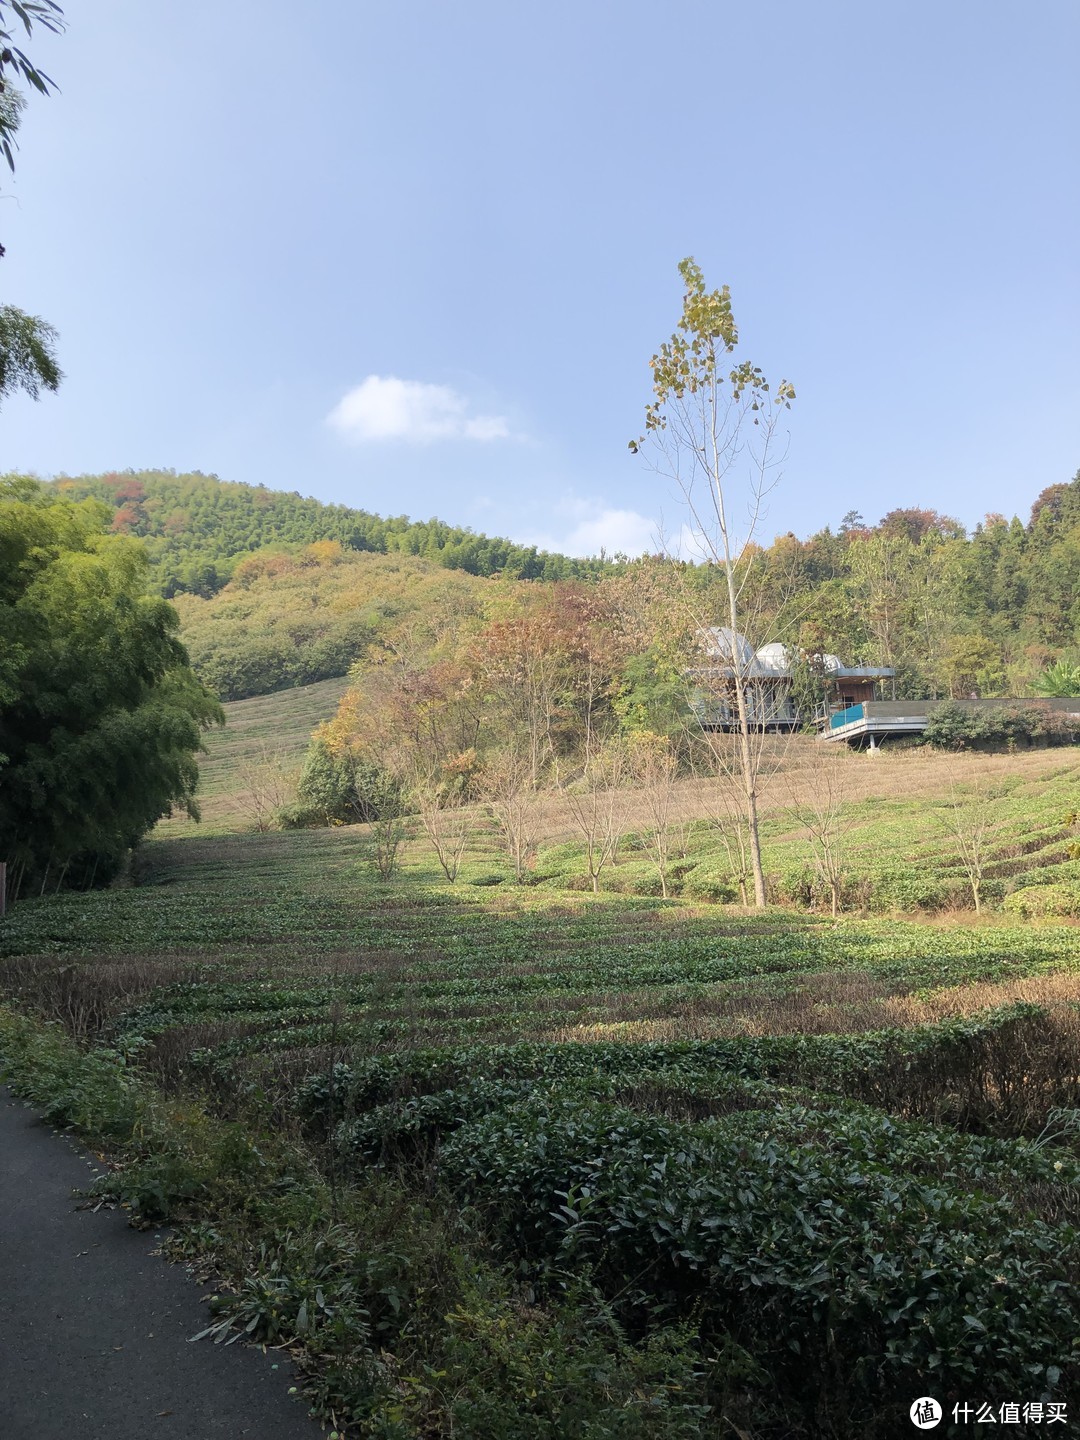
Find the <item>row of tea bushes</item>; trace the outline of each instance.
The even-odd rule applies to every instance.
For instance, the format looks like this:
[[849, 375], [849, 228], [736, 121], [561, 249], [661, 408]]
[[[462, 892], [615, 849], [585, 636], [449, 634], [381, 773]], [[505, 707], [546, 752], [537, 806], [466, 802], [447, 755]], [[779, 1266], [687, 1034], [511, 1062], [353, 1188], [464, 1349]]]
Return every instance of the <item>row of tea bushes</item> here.
[[881, 1165], [861, 1164], [820, 1144], [726, 1133], [724, 1125], [677, 1124], [604, 1102], [541, 1093], [459, 1128], [441, 1150], [440, 1174], [544, 1286], [569, 1270], [587, 1269], [630, 1326], [645, 1326], [692, 1314], [716, 1344], [730, 1339], [755, 1359], [761, 1396], [779, 1398], [785, 1414], [802, 1414], [824, 1429], [833, 1420], [845, 1434], [859, 1412], [879, 1410], [901, 1395], [963, 1396], [986, 1390], [1047, 1397], [1076, 1377], [1070, 1363], [1080, 1315], [1073, 1288], [1078, 1250], [1073, 1230], [1022, 1216], [1007, 1201]]

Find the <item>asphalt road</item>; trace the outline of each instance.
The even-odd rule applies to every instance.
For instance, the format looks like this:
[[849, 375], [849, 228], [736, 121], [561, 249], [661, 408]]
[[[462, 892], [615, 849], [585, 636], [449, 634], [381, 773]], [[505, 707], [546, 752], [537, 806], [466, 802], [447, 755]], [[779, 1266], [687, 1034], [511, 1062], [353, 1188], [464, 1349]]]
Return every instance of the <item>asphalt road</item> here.
[[306, 1404], [286, 1394], [294, 1378], [285, 1357], [237, 1344], [188, 1343], [208, 1322], [209, 1310], [200, 1300], [200, 1290], [184, 1269], [153, 1254], [161, 1235], [131, 1230], [123, 1212], [76, 1210], [71, 1192], [91, 1182], [90, 1162], [67, 1140], [55, 1135], [0, 1086], [0, 1437], [4, 1440], [220, 1440], [317, 1440], [324, 1430], [308, 1417]]

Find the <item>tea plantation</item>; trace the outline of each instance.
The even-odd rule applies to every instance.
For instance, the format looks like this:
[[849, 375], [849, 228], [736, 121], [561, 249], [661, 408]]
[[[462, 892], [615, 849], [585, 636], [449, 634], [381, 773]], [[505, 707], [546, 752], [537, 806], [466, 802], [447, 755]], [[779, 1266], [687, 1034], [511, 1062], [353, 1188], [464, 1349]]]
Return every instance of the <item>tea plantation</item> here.
[[146, 848], [132, 887], [21, 902], [0, 929], [0, 1052], [9, 1083], [110, 1155], [105, 1191], [140, 1223], [177, 1222], [172, 1248], [220, 1278], [205, 1342], [246, 1338], [295, 1348], [315, 1407], [341, 1435], [495, 1437], [891, 1436], [910, 1433], [909, 1404], [927, 1394], [945, 1404], [948, 1434], [953, 1403], [1061, 1403], [1075, 1394], [1080, 1323], [1080, 931], [1005, 914], [972, 926], [771, 910], [759, 919], [725, 907], [561, 888], [437, 883], [432, 869], [409, 865], [395, 884], [371, 879], [358, 830], [157, 841]]

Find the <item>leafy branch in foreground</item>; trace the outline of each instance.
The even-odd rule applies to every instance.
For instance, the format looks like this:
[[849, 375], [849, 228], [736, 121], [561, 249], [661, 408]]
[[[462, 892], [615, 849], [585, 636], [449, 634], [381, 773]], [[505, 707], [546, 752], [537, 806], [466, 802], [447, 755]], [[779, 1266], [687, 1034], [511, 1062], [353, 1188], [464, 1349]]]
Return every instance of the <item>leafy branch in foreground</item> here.
[[[0, 152], [14, 173], [15, 138], [25, 105], [25, 97], [12, 83], [12, 77], [20, 79], [44, 96], [59, 87], [29, 59], [25, 52], [13, 43], [13, 28], [7, 11], [21, 24], [27, 36], [32, 36], [35, 24], [57, 34], [64, 29], [63, 11], [56, 0], [0, 0]], [[62, 377], [54, 352], [57, 331], [39, 317], [31, 316], [11, 305], [0, 307], [0, 400], [19, 388], [38, 400], [42, 387], [55, 392]], [[0, 257], [5, 253], [0, 244]]]
[[14, 306], [0, 306], [0, 402], [20, 388], [37, 401], [42, 387], [55, 393], [63, 376], [56, 362], [54, 346], [58, 335], [53, 327], [39, 317], [29, 315]]
[[51, 78], [38, 68], [21, 49], [15, 46], [6, 12], [9, 8], [28, 36], [32, 35], [35, 23], [56, 34], [64, 29], [63, 12], [55, 0], [0, 0], [0, 19], [5, 22], [0, 28], [0, 149], [10, 168], [14, 172], [14, 133], [18, 126], [23, 102], [21, 94], [12, 88], [8, 72], [12, 72], [41, 94], [46, 95], [58, 88]]

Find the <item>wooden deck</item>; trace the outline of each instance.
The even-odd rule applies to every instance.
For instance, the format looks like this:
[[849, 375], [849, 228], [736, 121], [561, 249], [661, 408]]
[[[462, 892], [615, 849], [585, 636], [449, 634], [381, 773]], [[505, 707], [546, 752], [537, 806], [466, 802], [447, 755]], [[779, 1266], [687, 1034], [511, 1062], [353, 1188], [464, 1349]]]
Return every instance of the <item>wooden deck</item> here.
[[[891, 736], [921, 734], [926, 728], [929, 711], [943, 702], [939, 700], [913, 700], [909, 701], [870, 701], [854, 705], [832, 714], [820, 738], [827, 741], [861, 744], [865, 742], [872, 748]], [[1030, 705], [1044, 706], [1080, 719], [1080, 699], [1063, 698], [1031, 699], [1004, 698], [1000, 699], [968, 699], [955, 702], [966, 709], [986, 709]]]
[[889, 736], [908, 734], [921, 734], [926, 728], [929, 710], [935, 702], [919, 701], [866, 701], [831, 715], [821, 738], [830, 741], [860, 742], [867, 741], [873, 747]]

